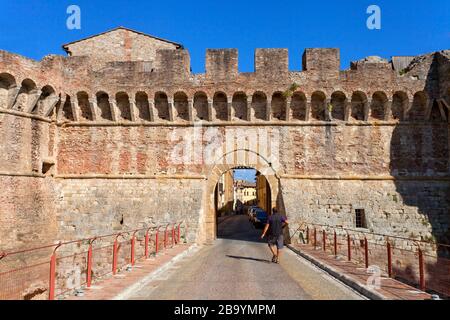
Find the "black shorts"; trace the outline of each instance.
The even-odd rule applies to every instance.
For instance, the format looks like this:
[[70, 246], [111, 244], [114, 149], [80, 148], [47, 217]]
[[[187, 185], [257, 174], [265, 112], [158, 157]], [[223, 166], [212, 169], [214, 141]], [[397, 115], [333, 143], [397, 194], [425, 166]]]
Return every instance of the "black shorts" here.
[[283, 249], [284, 245], [284, 239], [283, 235], [278, 235], [280, 236], [269, 236], [268, 239], [268, 245], [271, 246], [277, 246], [278, 249]]

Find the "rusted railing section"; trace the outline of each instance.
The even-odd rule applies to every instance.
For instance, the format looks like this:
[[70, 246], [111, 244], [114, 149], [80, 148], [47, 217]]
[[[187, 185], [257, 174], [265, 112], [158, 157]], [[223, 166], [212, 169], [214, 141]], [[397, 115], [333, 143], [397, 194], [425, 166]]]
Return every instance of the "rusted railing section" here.
[[[428, 291], [440, 294], [446, 297], [450, 297], [450, 245], [422, 240], [372, 232], [356, 229], [312, 223], [303, 223], [300, 228], [304, 233], [304, 243], [313, 246], [315, 250], [329, 251], [337, 258], [355, 262], [365, 267], [376, 266], [388, 277], [395, 278], [417, 287], [424, 291]], [[313, 242], [309, 241], [311, 230], [313, 234]], [[317, 237], [317, 233], [322, 233], [322, 237]]]
[[[184, 222], [177, 222], [160, 225], [70, 241], [56, 243], [48, 245], [9, 252], [0, 252], [0, 300], [45, 299], [52, 300], [69, 292], [79, 290], [84, 287], [90, 288], [93, 282], [107, 275], [115, 275], [126, 267], [133, 267], [138, 260], [148, 259], [151, 253], [156, 255], [168, 246], [169, 240], [172, 247], [180, 243], [181, 239], [181, 227]], [[163, 246], [162, 247], [159, 233], [164, 230]], [[186, 238], [186, 226], [184, 233]], [[68, 287], [68, 283], [73, 285]]]

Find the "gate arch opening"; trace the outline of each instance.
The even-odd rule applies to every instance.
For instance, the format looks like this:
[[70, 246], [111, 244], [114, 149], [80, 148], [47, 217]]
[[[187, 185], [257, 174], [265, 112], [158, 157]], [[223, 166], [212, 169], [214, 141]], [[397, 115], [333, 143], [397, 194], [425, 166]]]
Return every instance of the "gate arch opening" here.
[[[261, 172], [250, 166], [237, 166], [225, 171], [219, 178], [214, 189], [214, 206], [216, 234], [216, 238], [223, 238], [241, 240], [250, 240], [243, 236], [241, 231], [251, 228], [252, 224], [255, 228], [262, 228], [263, 222], [256, 221], [250, 210], [257, 208], [264, 211], [268, 215], [272, 208], [272, 194], [270, 184], [267, 178]], [[234, 222], [232, 228], [225, 221], [230, 218], [238, 222], [237, 226]]]

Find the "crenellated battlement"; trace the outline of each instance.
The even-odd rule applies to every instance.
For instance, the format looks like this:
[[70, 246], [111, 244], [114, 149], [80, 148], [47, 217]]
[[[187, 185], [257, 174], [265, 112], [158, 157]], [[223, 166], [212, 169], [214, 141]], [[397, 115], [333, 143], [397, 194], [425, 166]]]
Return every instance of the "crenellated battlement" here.
[[[208, 49], [206, 54], [204, 75], [191, 73], [189, 53], [182, 45], [124, 28], [118, 29], [65, 45], [69, 57], [53, 55], [45, 57], [41, 62], [0, 50], [0, 109], [4, 112], [23, 113], [59, 121], [120, 123], [125, 122], [175, 124], [203, 121], [217, 123], [264, 123], [370, 122], [447, 120], [450, 98], [450, 52], [445, 51], [417, 57], [395, 58], [392, 62], [376, 57], [370, 57], [351, 63], [350, 69], [340, 71], [340, 51], [335, 48], [307, 48], [302, 57], [303, 71], [289, 71], [289, 53], [287, 49], [255, 49], [254, 72], [240, 73], [238, 49]], [[109, 47], [120, 42], [126, 47], [110, 51]]]

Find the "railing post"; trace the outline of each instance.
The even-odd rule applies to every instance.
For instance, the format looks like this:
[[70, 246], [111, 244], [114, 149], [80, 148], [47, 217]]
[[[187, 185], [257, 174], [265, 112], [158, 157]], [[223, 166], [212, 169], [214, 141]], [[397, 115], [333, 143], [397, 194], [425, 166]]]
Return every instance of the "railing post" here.
[[365, 264], [366, 270], [369, 266], [369, 262], [368, 249], [368, 242], [366, 236], [364, 239], [364, 244], [365, 260]]
[[424, 264], [423, 253], [419, 246], [418, 252], [419, 260], [419, 273], [420, 281], [419, 286], [420, 284], [420, 290], [425, 291], [426, 289], [425, 279], [424, 270]]
[[50, 268], [49, 287], [49, 300], [54, 300], [55, 290], [55, 282], [56, 262], [56, 255], [54, 252], [51, 257], [50, 264]]
[[172, 227], [172, 235], [171, 239], [172, 241], [171, 246], [174, 247], [175, 243], [175, 224], [173, 224]]
[[347, 234], [347, 249], [348, 257], [348, 261], [351, 261], [351, 243], [350, 234]]
[[315, 227], [314, 229], [314, 249], [316, 249], [317, 245], [317, 232], [315, 231], [317, 231]]
[[309, 226], [307, 226], [306, 229], [306, 244], [310, 245], [309, 244], [310, 237], [309, 234]]
[[324, 229], [322, 233], [323, 243], [323, 251], [326, 251], [326, 232]]
[[392, 252], [391, 245], [388, 239], [387, 244], [387, 250], [388, 268], [388, 274], [389, 278], [392, 278]]
[[156, 229], [155, 240], [155, 256], [158, 252], [159, 250], [159, 228], [161, 227], [157, 227]]
[[118, 240], [117, 240], [120, 234], [118, 234], [115, 238], [113, 246], [113, 258], [112, 271], [113, 275], [115, 275], [117, 271], [117, 262], [118, 256], [117, 258], [118, 250]]
[[135, 233], [137, 232], [134, 232], [131, 239], [131, 265], [134, 266], [135, 262]]
[[167, 245], [168, 231], [167, 232], [169, 225], [167, 225], [164, 232], [164, 249], [166, 249]]
[[336, 258], [337, 256], [337, 235], [335, 230], [334, 232], [334, 252]]
[[93, 249], [92, 251], [93, 243], [95, 240], [95, 238], [89, 241], [89, 245], [87, 261], [87, 286], [88, 288], [91, 287], [92, 279], [92, 257]]
[[151, 229], [147, 229], [145, 237], [145, 255], [144, 253], [145, 259], [148, 259], [149, 253], [149, 230]]
[[55, 295], [56, 279], [56, 253], [57, 249], [61, 246], [60, 242], [55, 248], [53, 251], [50, 261], [50, 265], [49, 284], [49, 300], [54, 300]]

